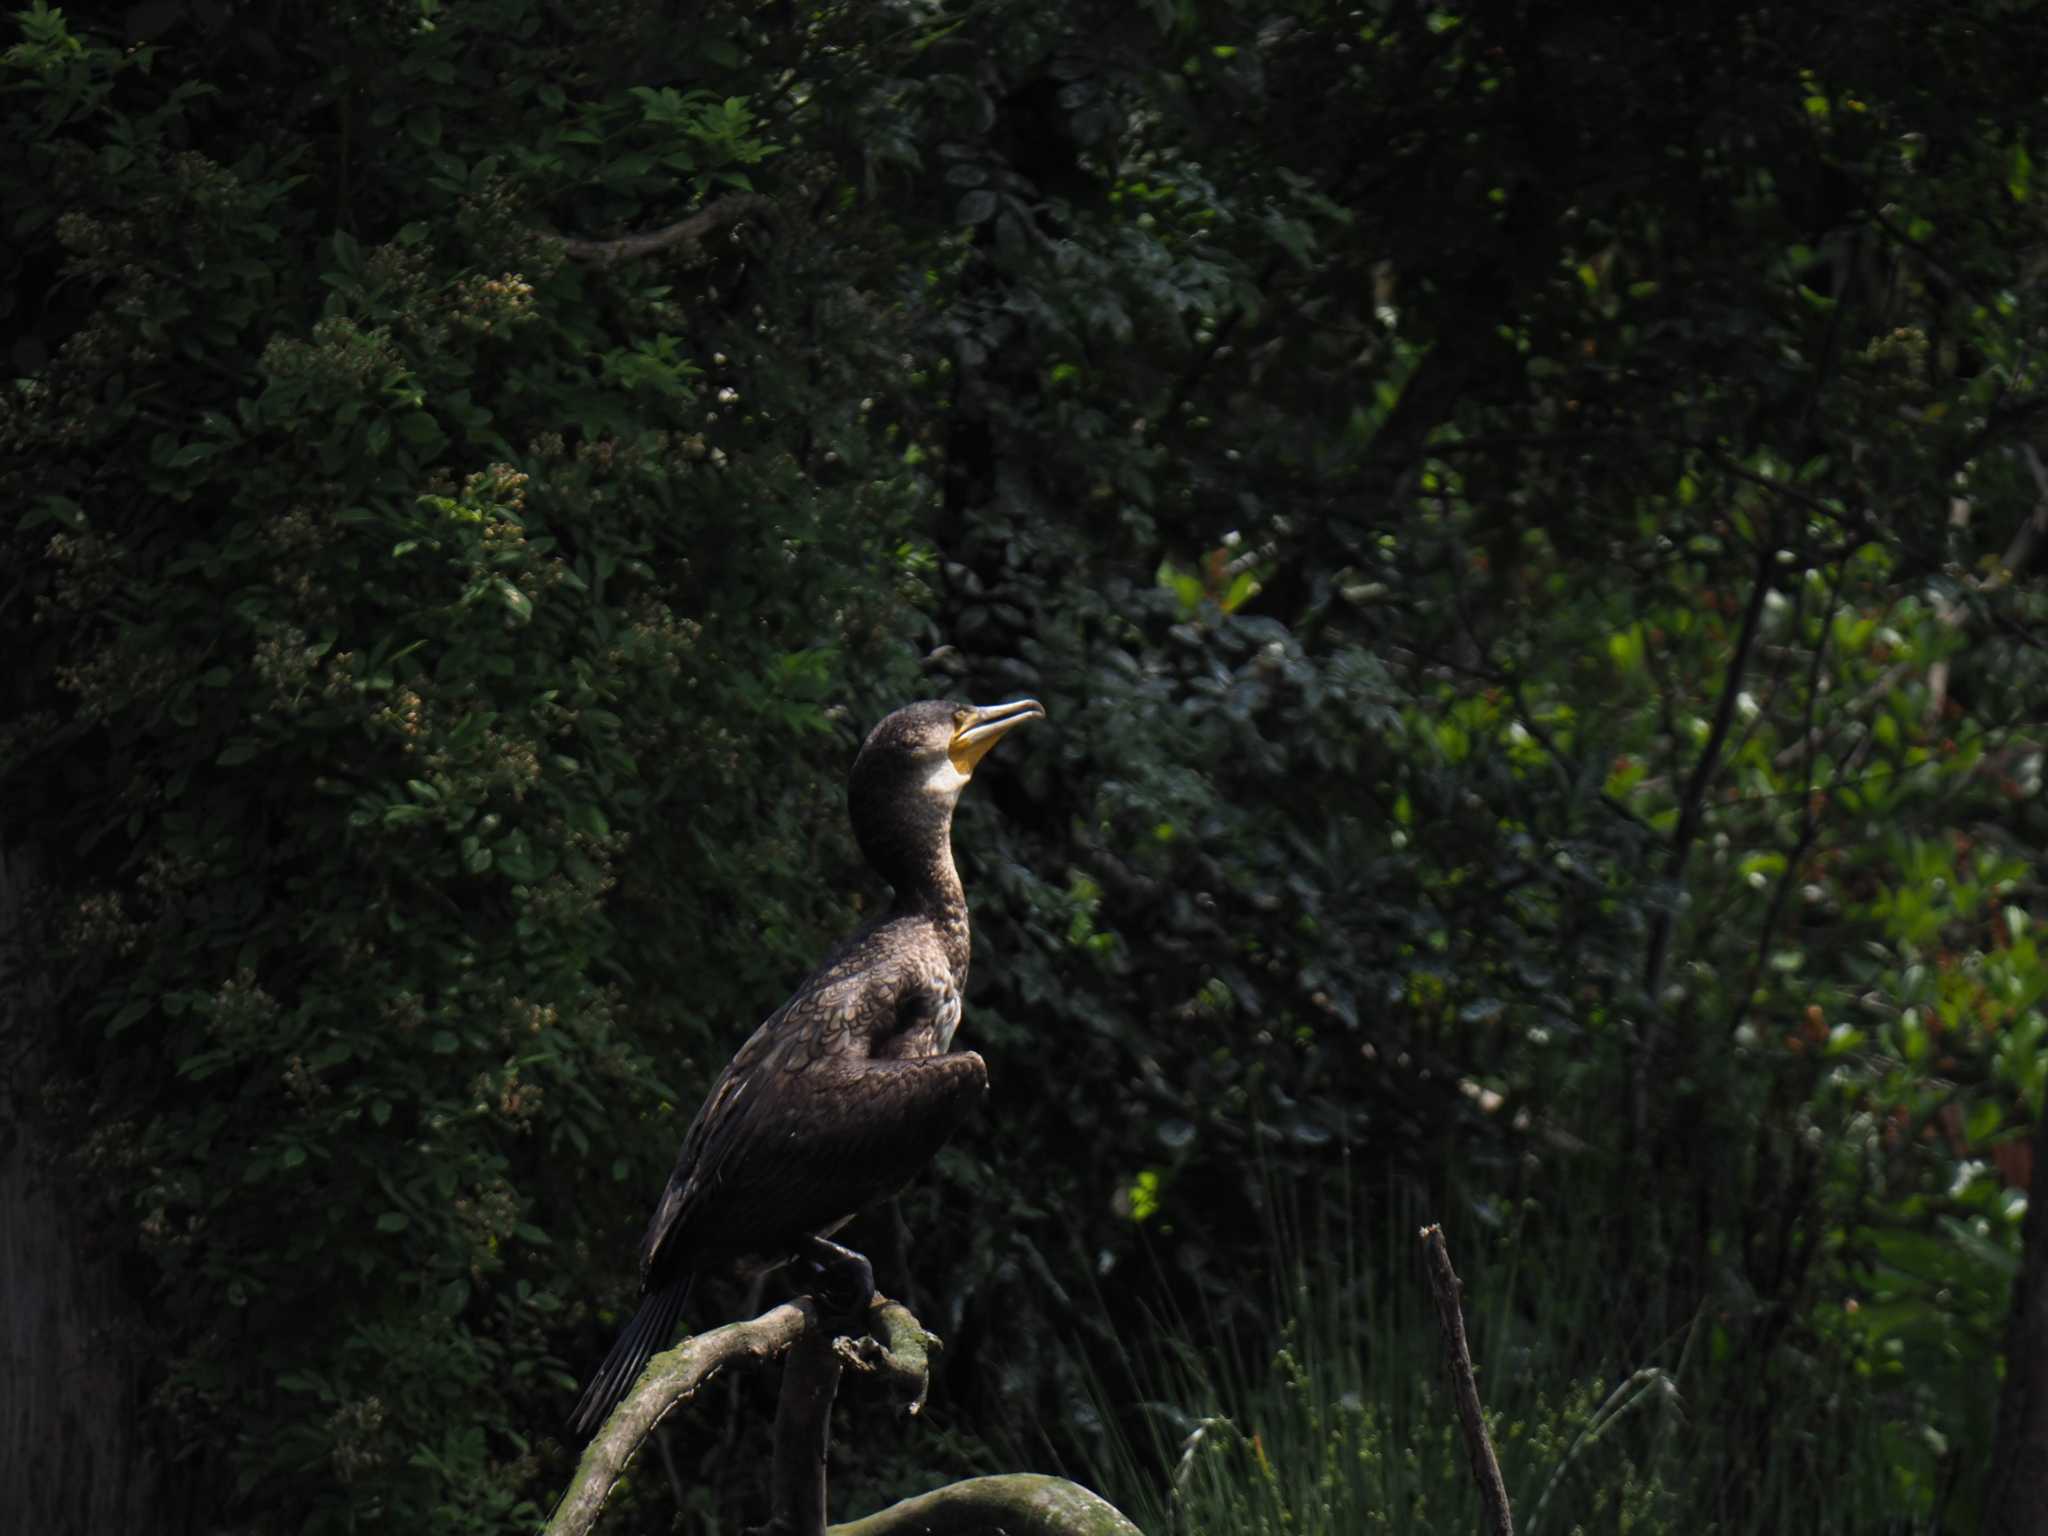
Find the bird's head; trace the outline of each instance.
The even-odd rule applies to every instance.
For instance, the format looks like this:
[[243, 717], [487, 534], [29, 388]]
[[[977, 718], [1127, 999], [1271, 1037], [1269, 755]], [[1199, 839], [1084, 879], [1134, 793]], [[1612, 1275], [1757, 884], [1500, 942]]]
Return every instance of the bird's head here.
[[849, 806], [855, 834], [870, 863], [899, 889], [911, 863], [938, 844], [950, 822], [953, 807], [980, 760], [1010, 729], [1046, 713], [1036, 700], [1025, 699], [986, 707], [939, 700], [917, 702], [892, 712], [870, 731], [854, 764], [849, 783]]

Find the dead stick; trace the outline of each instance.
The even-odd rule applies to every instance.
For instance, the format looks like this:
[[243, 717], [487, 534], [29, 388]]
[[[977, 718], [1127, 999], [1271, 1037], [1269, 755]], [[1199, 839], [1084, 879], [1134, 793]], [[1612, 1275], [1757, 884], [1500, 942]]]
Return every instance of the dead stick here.
[[1483, 1419], [1474, 1370], [1466, 1338], [1461, 1302], [1462, 1284], [1453, 1270], [1440, 1224], [1431, 1224], [1420, 1231], [1428, 1272], [1449, 1359], [1453, 1389], [1475, 1481], [1485, 1508], [1487, 1528], [1497, 1536], [1513, 1536], [1512, 1514], [1495, 1453]]

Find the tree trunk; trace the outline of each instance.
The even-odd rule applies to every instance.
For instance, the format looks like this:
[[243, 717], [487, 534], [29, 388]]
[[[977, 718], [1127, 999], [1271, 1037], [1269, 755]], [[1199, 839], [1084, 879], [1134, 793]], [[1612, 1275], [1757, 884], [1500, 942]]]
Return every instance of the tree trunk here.
[[2035, 1127], [2029, 1181], [2029, 1201], [2023, 1228], [2022, 1263], [2016, 1280], [2006, 1350], [2006, 1373], [2000, 1401], [1984, 1528], [1988, 1536], [2048, 1536], [2048, 1112], [2043, 1113]]
[[163, 1506], [161, 1466], [147, 1445], [140, 1415], [138, 1370], [113, 1338], [126, 1306], [111, 1263], [95, 1255], [75, 1202], [65, 1199], [64, 1171], [49, 1145], [38, 1138], [49, 990], [35, 958], [44, 952], [31, 896], [33, 864], [18, 850], [0, 849], [0, 1107], [0, 1527], [12, 1530], [114, 1536], [181, 1529], [188, 1523]]

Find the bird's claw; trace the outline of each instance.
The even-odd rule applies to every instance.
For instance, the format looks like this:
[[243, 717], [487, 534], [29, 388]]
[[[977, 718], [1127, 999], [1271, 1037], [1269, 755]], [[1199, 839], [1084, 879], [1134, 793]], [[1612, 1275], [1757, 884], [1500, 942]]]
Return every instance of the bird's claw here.
[[808, 1281], [810, 1293], [825, 1317], [834, 1322], [863, 1322], [876, 1294], [872, 1266], [864, 1255], [822, 1238], [812, 1237], [799, 1257], [799, 1264]]

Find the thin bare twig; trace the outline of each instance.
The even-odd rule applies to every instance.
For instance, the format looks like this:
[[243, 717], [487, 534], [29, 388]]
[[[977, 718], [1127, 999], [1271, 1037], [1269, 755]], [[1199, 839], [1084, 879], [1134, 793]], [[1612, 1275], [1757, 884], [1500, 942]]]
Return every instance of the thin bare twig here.
[[1857, 513], [1835, 506], [1780, 479], [1750, 470], [1725, 450], [1708, 443], [1691, 444], [1708, 455], [1725, 474], [1769, 492], [1797, 506], [1833, 522], [1848, 524], [1860, 540], [1867, 537], [1868, 513]]
[[[1819, 835], [1821, 820], [1814, 810], [1813, 772], [1820, 736], [1816, 723], [1821, 676], [1832, 641], [1835, 617], [1849, 573], [1849, 560], [1845, 558], [1838, 566], [1821, 609], [1819, 635], [1810, 659], [1800, 740], [1805, 746], [1800, 813], [1800, 830], [1777, 881], [1759, 930], [1747, 983], [1738, 998], [1729, 1029], [1731, 1037], [1745, 1021], [1768, 960], [1771, 943], [1803, 861]], [[1837, 783], [1857, 754], [1853, 750], [1848, 759], [1836, 765], [1834, 778]], [[1805, 592], [1802, 584], [1798, 599], [1803, 606]]]
[[1777, 544], [1774, 531], [1759, 531], [1751, 589], [1734, 650], [1723, 675], [1721, 692], [1706, 740], [1679, 797], [1679, 813], [1664, 871], [1673, 898], [1660, 906], [1653, 917], [1644, 973], [1644, 991], [1650, 1001], [1651, 1017], [1634, 1069], [1634, 1123], [1639, 1135], [1647, 1126], [1649, 1084], [1670, 1026], [1670, 1014], [1659, 995], [1677, 919], [1677, 893], [1704, 819], [1706, 794], [1721, 765], [1723, 747], [1730, 732], [1769, 593], [1773, 586]]
[[2048, 469], [2032, 443], [2021, 443], [2018, 449], [2036, 485], [2039, 497], [2031, 511], [2022, 518], [2000, 560], [1998, 569], [1983, 583], [1988, 590], [2007, 584], [2029, 563], [2038, 544], [2048, 536]]
[[1461, 1302], [1462, 1285], [1452, 1268], [1441, 1226], [1433, 1223], [1420, 1231], [1430, 1283], [1446, 1346], [1453, 1389], [1473, 1474], [1484, 1508], [1487, 1529], [1495, 1536], [1513, 1536], [1512, 1513], [1492, 1443], [1485, 1425], [1464, 1325]]

